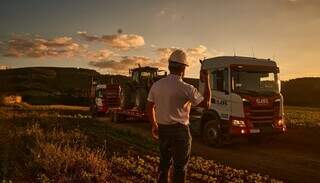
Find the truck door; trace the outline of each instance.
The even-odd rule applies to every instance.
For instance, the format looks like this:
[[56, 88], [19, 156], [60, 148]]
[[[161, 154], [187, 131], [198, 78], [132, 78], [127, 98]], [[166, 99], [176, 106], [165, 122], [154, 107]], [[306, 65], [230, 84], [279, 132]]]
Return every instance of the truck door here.
[[228, 94], [230, 93], [229, 86], [229, 73], [228, 68], [218, 68], [212, 70], [210, 79], [211, 83], [212, 100], [211, 103], [212, 103], [211, 108], [218, 112], [219, 115], [221, 119], [228, 120], [230, 115], [231, 109], [230, 95]]

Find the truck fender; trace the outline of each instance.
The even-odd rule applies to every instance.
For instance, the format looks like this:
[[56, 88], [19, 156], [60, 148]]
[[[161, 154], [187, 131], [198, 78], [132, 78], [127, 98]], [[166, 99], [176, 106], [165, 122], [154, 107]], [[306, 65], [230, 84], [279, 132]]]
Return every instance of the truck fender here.
[[202, 134], [205, 124], [208, 121], [214, 119], [219, 123], [219, 128], [220, 126], [220, 118], [218, 114], [215, 110], [207, 110], [203, 112], [201, 119], [201, 134]]

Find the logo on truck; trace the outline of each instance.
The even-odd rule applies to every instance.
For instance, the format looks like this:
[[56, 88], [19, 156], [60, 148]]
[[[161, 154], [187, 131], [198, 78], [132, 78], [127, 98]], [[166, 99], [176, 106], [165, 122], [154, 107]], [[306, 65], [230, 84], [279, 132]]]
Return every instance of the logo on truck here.
[[256, 101], [257, 104], [260, 105], [267, 105], [269, 102], [267, 98], [257, 98]]

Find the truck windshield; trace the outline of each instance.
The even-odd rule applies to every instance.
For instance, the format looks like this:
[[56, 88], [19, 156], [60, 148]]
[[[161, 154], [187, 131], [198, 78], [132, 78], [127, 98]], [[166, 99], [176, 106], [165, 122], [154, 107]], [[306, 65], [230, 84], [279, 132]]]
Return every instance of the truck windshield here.
[[267, 94], [268, 93], [279, 93], [280, 84], [277, 73], [269, 72], [264, 72], [258, 71], [260, 72], [246, 71], [232, 71], [232, 90], [237, 93], [250, 93], [254, 94], [254, 93], [258, 94], [263, 93]]

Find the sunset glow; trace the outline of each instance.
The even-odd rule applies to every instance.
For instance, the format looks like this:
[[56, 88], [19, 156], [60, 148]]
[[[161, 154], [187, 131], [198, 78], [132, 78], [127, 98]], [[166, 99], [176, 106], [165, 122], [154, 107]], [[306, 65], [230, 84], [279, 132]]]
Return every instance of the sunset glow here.
[[46, 0], [14, 1], [5, 0], [1, 2], [0, 11], [1, 28], [0, 33], [0, 66], [12, 68], [38, 66], [77, 67], [95, 69], [101, 73], [116, 74], [128, 74], [128, 69], [135, 67], [139, 64], [155, 66], [166, 69], [167, 65], [167, 58], [174, 48], [184, 49], [188, 54], [191, 65], [187, 71], [187, 77], [198, 77], [200, 64], [199, 59], [225, 55], [250, 56], [261, 58], [269, 58], [275, 60], [280, 68], [282, 80], [300, 77], [320, 77], [320, 44], [320, 0], [240, 0], [160, 1], [131, 1], [127, 0], [113, 1], [86, 0], [70, 1], [60, 0], [50, 1]]

